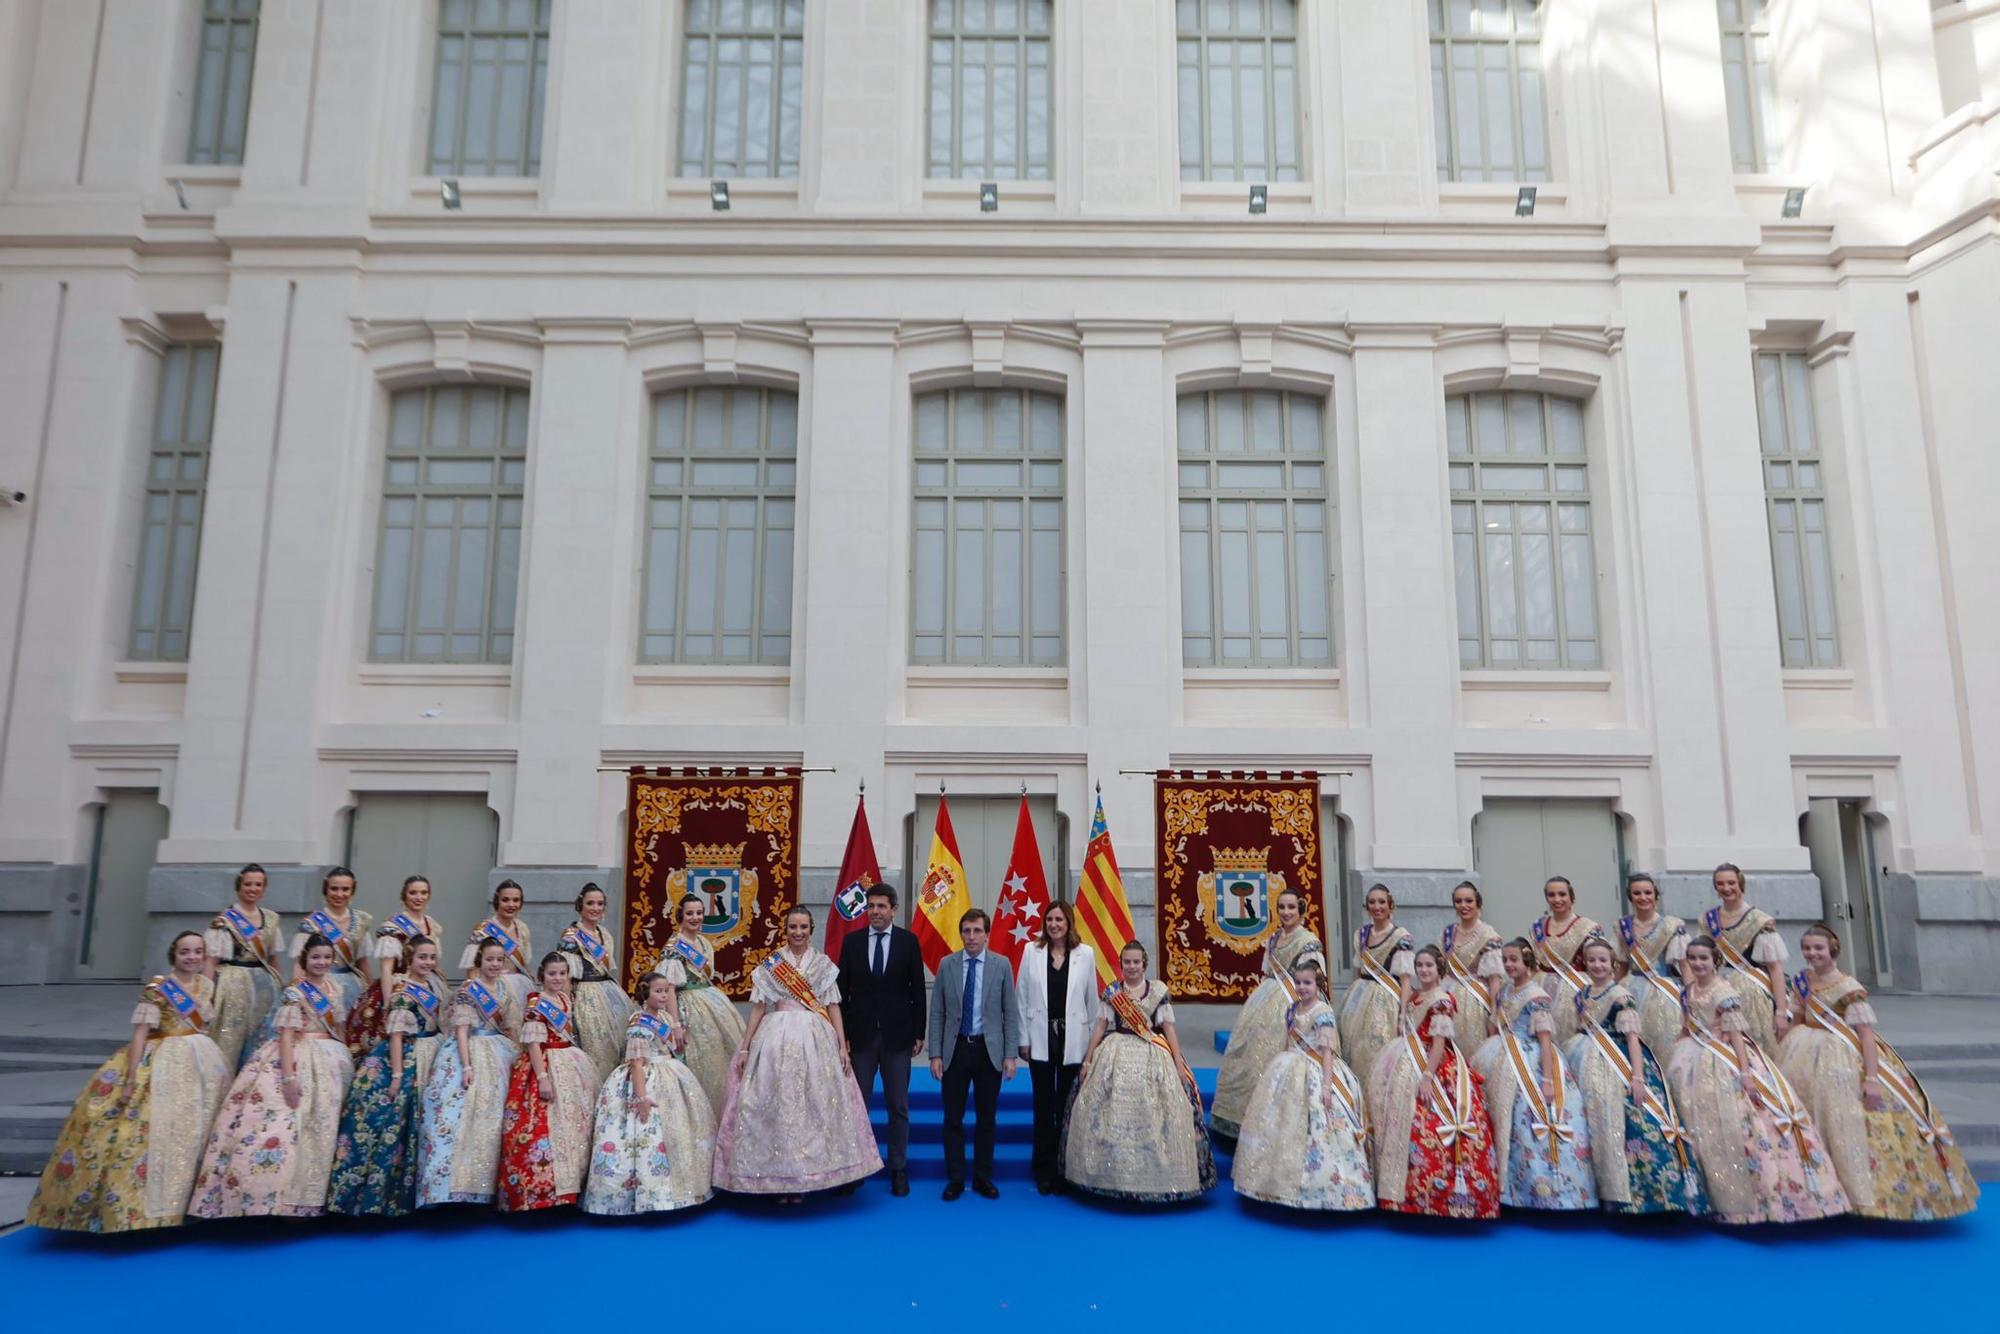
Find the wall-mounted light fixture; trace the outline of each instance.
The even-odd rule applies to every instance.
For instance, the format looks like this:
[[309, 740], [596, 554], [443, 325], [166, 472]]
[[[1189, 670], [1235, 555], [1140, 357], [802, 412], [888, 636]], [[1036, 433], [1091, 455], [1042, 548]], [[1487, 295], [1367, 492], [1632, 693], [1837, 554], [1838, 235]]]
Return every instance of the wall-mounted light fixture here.
[[177, 178], [170, 181], [179, 207], [183, 211], [188, 211], [190, 207], [183, 180]]
[[1806, 192], [1806, 187], [1795, 187], [1787, 190], [1783, 200], [1781, 215], [1783, 219], [1797, 219], [1801, 216]]
[[713, 180], [710, 184], [709, 193], [712, 209], [716, 211], [729, 211], [731, 207], [730, 191], [728, 182], [724, 180]]
[[1523, 186], [1518, 189], [1515, 210], [1516, 217], [1533, 217], [1537, 202], [1537, 186]]
[[982, 212], [997, 212], [999, 205], [999, 191], [997, 182], [987, 181], [981, 183], [979, 189], [979, 207]]
[[450, 210], [459, 210], [462, 206], [462, 197], [459, 180], [452, 178], [445, 178], [440, 181], [440, 196], [443, 207]]
[[1250, 185], [1248, 199], [1248, 212], [1253, 215], [1261, 215], [1267, 213], [1268, 205], [1268, 188], [1266, 184], [1258, 183]]

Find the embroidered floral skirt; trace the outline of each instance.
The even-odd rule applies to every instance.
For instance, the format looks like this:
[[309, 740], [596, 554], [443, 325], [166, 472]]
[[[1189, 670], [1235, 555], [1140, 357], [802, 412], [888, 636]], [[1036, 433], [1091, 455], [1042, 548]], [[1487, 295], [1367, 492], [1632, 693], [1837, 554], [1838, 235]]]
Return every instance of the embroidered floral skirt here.
[[359, 1062], [343, 1108], [328, 1196], [329, 1213], [371, 1216], [402, 1216], [415, 1211], [419, 1158], [421, 1092], [443, 1037], [432, 1036], [405, 1038], [405, 1063], [401, 1081], [393, 1086], [389, 1042], [385, 1039]]
[[1111, 1032], [1104, 1037], [1076, 1083], [1058, 1151], [1062, 1177], [1078, 1189], [1095, 1195], [1152, 1203], [1192, 1199], [1216, 1185], [1217, 1176], [1201, 1114], [1168, 1053], [1131, 1033]]
[[519, 1050], [515, 1043], [499, 1033], [476, 1031], [468, 1040], [472, 1078], [468, 1089], [455, 1038], [447, 1037], [440, 1045], [420, 1102], [418, 1208], [459, 1203], [490, 1203], [494, 1198], [498, 1180], [502, 1117], [511, 1069]]
[[246, 1216], [310, 1217], [324, 1212], [344, 1096], [353, 1073], [351, 1058], [344, 1044], [328, 1038], [298, 1037], [293, 1052], [301, 1102], [293, 1110], [283, 1097], [279, 1042], [274, 1040], [258, 1050], [235, 1079], [208, 1137], [188, 1213], [210, 1219]]
[[[1338, 1095], [1326, 1106], [1327, 1081], [1319, 1061], [1296, 1050], [1283, 1050], [1271, 1061], [1246, 1110], [1232, 1167], [1234, 1191], [1248, 1198], [1301, 1209], [1347, 1211], [1372, 1209], [1376, 1202], [1365, 1125]], [[1335, 1063], [1333, 1071], [1357, 1111], [1364, 1106], [1361, 1086], [1344, 1063]]]
[[653, 1105], [649, 1115], [640, 1116], [633, 1106], [631, 1064], [618, 1068], [603, 1084], [597, 1099], [593, 1148], [582, 1206], [588, 1214], [627, 1215], [678, 1210], [698, 1205], [711, 1198], [714, 1119], [708, 1100], [694, 1074], [681, 1061], [662, 1056], [645, 1061], [647, 1096]]
[[541, 1100], [528, 1054], [524, 1049], [513, 1064], [502, 1119], [498, 1207], [507, 1211], [526, 1211], [574, 1203], [582, 1191], [592, 1144], [592, 1121], [600, 1081], [590, 1058], [580, 1047], [546, 1045], [542, 1052], [555, 1097], [550, 1102]]

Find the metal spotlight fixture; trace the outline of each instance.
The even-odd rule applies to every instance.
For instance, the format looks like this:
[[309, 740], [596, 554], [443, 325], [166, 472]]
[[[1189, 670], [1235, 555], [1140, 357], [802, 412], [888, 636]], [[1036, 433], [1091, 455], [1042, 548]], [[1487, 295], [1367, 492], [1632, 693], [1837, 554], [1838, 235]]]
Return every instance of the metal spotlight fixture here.
[[997, 182], [985, 181], [980, 183], [979, 192], [979, 207], [982, 212], [997, 212], [999, 205], [999, 191]]
[[190, 207], [184, 184], [180, 178], [170, 180], [179, 208], [183, 211], [188, 211]]
[[728, 182], [724, 180], [714, 180], [710, 182], [709, 193], [712, 209], [716, 211], [729, 211], [731, 207], [730, 191]]
[[1523, 186], [1518, 189], [1516, 204], [1514, 212], [1516, 217], [1533, 217], [1537, 202], [1537, 186]]
[[1806, 192], [1806, 187], [1795, 187], [1787, 190], [1782, 204], [1781, 215], [1783, 219], [1796, 219], [1801, 216]]
[[462, 197], [459, 180], [452, 178], [445, 178], [440, 181], [440, 196], [443, 207], [450, 210], [459, 210], [462, 206]]
[[1268, 205], [1268, 188], [1266, 184], [1258, 183], [1249, 185], [1248, 210], [1251, 215], [1261, 215], [1267, 213]]

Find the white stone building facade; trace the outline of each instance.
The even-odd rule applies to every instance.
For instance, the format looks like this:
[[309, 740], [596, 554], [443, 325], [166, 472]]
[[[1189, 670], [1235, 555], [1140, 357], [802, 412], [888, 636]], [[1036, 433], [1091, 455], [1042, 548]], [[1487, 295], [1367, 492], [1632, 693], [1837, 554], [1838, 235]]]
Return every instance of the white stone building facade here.
[[885, 867], [921, 858], [942, 781], [988, 899], [1018, 791], [1031, 793], [1052, 870], [1074, 881], [1098, 782], [1142, 929], [1152, 930], [1150, 786], [1121, 768], [1322, 770], [1332, 921], [1355, 925], [1361, 888], [1387, 882], [1422, 936], [1469, 873], [1511, 934], [1559, 869], [1605, 917], [1627, 871], [1658, 873], [1676, 912], [1708, 906], [1707, 870], [1731, 860], [1790, 928], [1835, 911], [1863, 977], [1902, 989], [1993, 990], [2000, 975], [2000, 481], [2000, 6], [1995, 0], [691, 0], [0, 0], [0, 490], [0, 662], [0, 981], [130, 975], [253, 859], [272, 869], [274, 907], [306, 909], [325, 867], [353, 860], [379, 913], [403, 871], [431, 871], [455, 927], [502, 875], [522, 880], [546, 925], [586, 878], [617, 887], [625, 764], [804, 764], [806, 897], [824, 905], [861, 782]]

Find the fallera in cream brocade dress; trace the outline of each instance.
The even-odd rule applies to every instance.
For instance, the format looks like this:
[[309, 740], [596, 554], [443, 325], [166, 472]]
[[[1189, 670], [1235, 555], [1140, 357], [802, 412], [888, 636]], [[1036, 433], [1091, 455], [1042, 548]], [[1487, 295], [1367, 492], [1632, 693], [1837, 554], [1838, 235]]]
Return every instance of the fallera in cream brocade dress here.
[[1372, 1086], [1383, 1048], [1400, 1033], [1402, 1003], [1396, 992], [1369, 978], [1361, 969], [1357, 957], [1364, 953], [1396, 982], [1406, 980], [1413, 974], [1414, 940], [1409, 931], [1392, 923], [1388, 931], [1375, 937], [1371, 922], [1356, 931], [1357, 970], [1355, 978], [1344, 995], [1337, 1015], [1342, 1054], [1367, 1089]]
[[[597, 1100], [593, 1149], [582, 1207], [585, 1212], [602, 1215], [630, 1215], [686, 1209], [703, 1203], [713, 1196], [714, 1115], [707, 1098], [691, 1070], [669, 1050], [668, 1043], [644, 1023], [644, 1014], [635, 1013], [628, 1027], [627, 1060], [604, 1081]], [[637, 1073], [636, 1062], [644, 1060], [644, 1091], [654, 1107], [644, 1117], [635, 1109]]]
[[686, 939], [676, 935], [657, 967], [677, 989], [677, 1003], [686, 1034], [683, 1059], [698, 1081], [712, 1108], [719, 1112], [725, 1096], [731, 1058], [742, 1041], [745, 1025], [735, 1006], [714, 981], [714, 952], [705, 939], [690, 943], [703, 957], [698, 964], [681, 956], [676, 947]]
[[[491, 1203], [497, 1191], [504, 1105], [512, 1066], [520, 1050], [512, 1035], [520, 1032], [522, 1014], [503, 998], [495, 1019], [485, 1016], [462, 988], [454, 1000], [420, 1105], [418, 1208], [461, 1203]], [[473, 1079], [470, 1089], [463, 1087], [463, 1067], [455, 1035], [457, 1026], [466, 1026]]]
[[[1059, 1171], [1070, 1184], [1087, 1193], [1150, 1204], [1192, 1199], [1214, 1186], [1217, 1176], [1200, 1109], [1167, 1051], [1127, 1027], [1119, 1012], [1107, 1001], [1103, 1010], [1106, 1033], [1078, 1076], [1059, 1142]], [[1165, 984], [1149, 979], [1144, 996], [1133, 1000], [1155, 1033], [1174, 1019]]]
[[[1237, 1194], [1269, 1203], [1310, 1210], [1351, 1211], [1371, 1209], [1376, 1205], [1363, 1091], [1357, 1077], [1338, 1057], [1337, 1016], [1322, 1000], [1309, 1006], [1289, 1006], [1286, 1044], [1269, 1063], [1248, 1107], [1233, 1162], [1232, 1183]], [[1328, 1074], [1320, 1055], [1331, 1057], [1331, 1077], [1339, 1086], [1328, 1106]]]
[[1286, 1045], [1285, 1015], [1292, 1002], [1283, 980], [1305, 960], [1317, 960], [1323, 976], [1326, 969], [1325, 952], [1321, 940], [1301, 926], [1273, 936], [1266, 947], [1262, 967], [1263, 977], [1238, 1013], [1221, 1066], [1210, 1111], [1210, 1123], [1215, 1131], [1226, 1136], [1235, 1136], [1267, 1066]]
[[206, 977], [197, 977], [187, 990], [196, 1002], [196, 1017], [184, 1017], [159, 993], [159, 979], [143, 988], [130, 1022], [147, 1025], [152, 1032], [124, 1105], [115, 1101], [125, 1078], [128, 1049], [123, 1047], [102, 1065], [78, 1097], [58, 1137], [26, 1217], [29, 1225], [48, 1229], [111, 1233], [181, 1224], [209, 1128], [231, 1083], [231, 1070], [205, 1028], [215, 989]]

